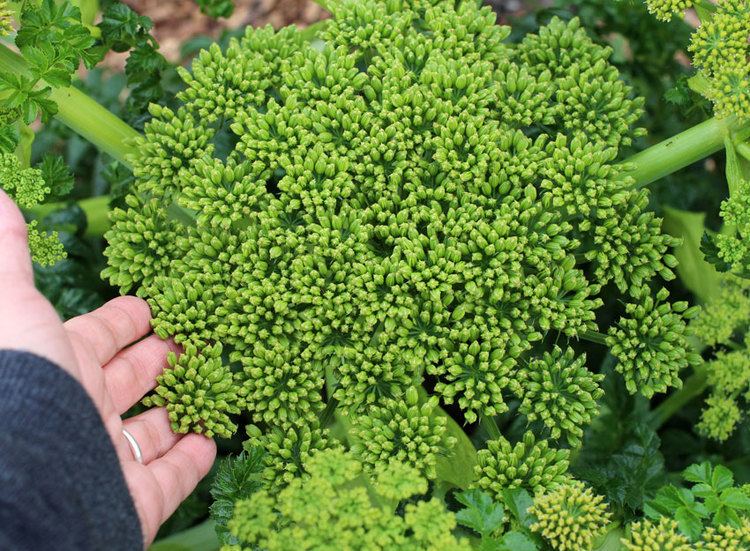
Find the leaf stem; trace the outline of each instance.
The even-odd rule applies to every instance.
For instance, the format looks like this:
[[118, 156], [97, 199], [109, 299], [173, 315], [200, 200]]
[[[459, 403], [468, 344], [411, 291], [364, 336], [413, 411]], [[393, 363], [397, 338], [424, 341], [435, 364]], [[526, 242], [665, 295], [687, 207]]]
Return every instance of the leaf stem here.
[[750, 162], [750, 143], [739, 143], [735, 148], [737, 153], [743, 157]]
[[622, 164], [631, 166], [628, 176], [634, 178], [636, 187], [643, 187], [665, 176], [675, 172], [707, 157], [721, 150], [724, 146], [725, 137], [734, 132], [744, 130], [750, 126], [750, 120], [740, 123], [735, 116], [724, 118], [712, 118], [630, 157]]
[[220, 549], [220, 544], [215, 529], [215, 523], [209, 519], [200, 524], [158, 541], [149, 547], [149, 551], [214, 551]]
[[481, 426], [486, 430], [491, 440], [495, 440], [503, 436], [494, 417], [494, 416], [482, 416], [480, 422]]
[[[127, 157], [136, 152], [132, 142], [141, 135], [100, 104], [73, 86], [53, 89], [49, 98], [57, 104], [58, 110], [56, 118], [87, 140], [122, 163], [127, 165]], [[22, 56], [14, 52], [4, 44], [0, 44], [0, 71], [13, 73], [28, 74], [28, 67]]]
[[694, 373], [686, 379], [681, 388], [673, 393], [651, 412], [651, 421], [652, 425], [655, 429], [659, 428], [677, 412], [682, 409], [685, 405], [698, 396], [703, 393], [707, 386], [707, 367], [705, 363], [695, 368]]

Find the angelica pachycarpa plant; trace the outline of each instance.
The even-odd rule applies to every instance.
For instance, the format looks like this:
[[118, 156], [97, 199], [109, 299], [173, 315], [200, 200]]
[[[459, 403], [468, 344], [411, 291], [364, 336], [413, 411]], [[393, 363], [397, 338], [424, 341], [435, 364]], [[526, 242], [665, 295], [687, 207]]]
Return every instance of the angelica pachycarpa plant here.
[[[321, 550], [337, 545], [344, 526], [357, 525], [362, 549], [383, 549], [392, 541], [409, 548], [463, 545], [455, 520], [504, 549], [594, 547], [611, 529], [609, 507], [568, 472], [602, 399], [602, 375], [591, 359], [606, 351], [628, 392], [649, 398], [681, 385], [686, 368], [701, 364], [686, 327], [698, 310], [671, 298], [664, 284], [675, 277], [677, 239], [664, 233], [643, 186], [725, 147], [735, 155], [729, 180], [733, 193], [722, 208], [729, 230], [714, 242], [713, 258], [740, 274], [746, 248], [741, 156], [749, 127], [742, 94], [715, 84], [738, 68], [705, 55], [701, 89], [715, 100], [717, 117], [628, 159], [624, 153], [645, 131], [638, 126], [644, 105], [610, 62], [613, 50], [595, 44], [576, 20], [557, 19], [514, 43], [489, 8], [467, 0], [340, 0], [329, 5], [333, 18], [312, 31], [251, 29], [223, 49], [216, 44], [194, 58], [191, 70], [178, 69], [184, 85], [176, 100], [153, 104], [142, 136], [102, 110], [39, 62], [38, 50], [63, 58], [66, 70], [95, 55], [99, 46], [135, 47], [151, 43], [148, 24], [120, 7], [105, 15], [94, 41], [68, 4], [34, 0], [45, 18], [60, 14], [61, 36], [85, 37], [74, 48], [62, 41], [45, 50], [28, 29], [16, 39], [20, 57], [0, 47], [0, 85], [20, 99], [7, 113], [34, 115], [56, 116], [132, 168], [134, 182], [120, 207], [111, 211], [104, 277], [124, 293], [133, 292], [150, 302], [155, 333], [180, 345], [145, 404], [166, 407], [174, 430], [228, 438], [243, 428], [249, 466], [230, 471], [247, 476], [253, 491], [234, 500], [224, 491], [218, 527], [229, 545], [286, 549], [321, 540]], [[449, 512], [438, 501], [454, 486], [495, 501], [484, 524]], [[651, 519], [633, 528], [633, 541], [682, 542], [669, 523]], [[704, 16], [705, 24], [735, 25], [717, 14], [743, 9], [745, 1], [727, 0]], [[687, 2], [648, 2], [662, 16]], [[36, 11], [21, 11], [22, 26], [33, 27]], [[139, 85], [130, 98], [141, 103], [149, 92]], [[619, 310], [599, 315], [605, 299]], [[140, 66], [141, 85], [154, 76]], [[724, 407], [713, 421], [732, 419]]]
[[[436, 481], [469, 484], [474, 462], [479, 486], [490, 489], [506, 484], [542, 492], [565, 480], [570, 446], [579, 446], [583, 428], [595, 416], [600, 377], [587, 369], [577, 343], [583, 338], [612, 347], [630, 391], [650, 395], [680, 384], [679, 371], [696, 360], [685, 341], [685, 305], [669, 305], [663, 289], [654, 302], [650, 289], [673, 277], [675, 239], [660, 232], [660, 220], [647, 210], [648, 192], [636, 187], [618, 153], [643, 131], [636, 126], [643, 104], [607, 61], [612, 51], [594, 44], [577, 22], [557, 20], [515, 45], [507, 43], [509, 28], [496, 25], [494, 13], [471, 2], [365, 1], [338, 2], [318, 44], [307, 43], [294, 28], [249, 30], [224, 51], [213, 45], [180, 73], [186, 85], [176, 109], [157, 106], [130, 159], [136, 179], [125, 209], [113, 210], [105, 275], [115, 286], [146, 298], [153, 308], [155, 333], [184, 345], [188, 357], [165, 371], [153, 403], [167, 405], [174, 430], [227, 435], [236, 429], [229, 415], [239, 407], [252, 418], [251, 443], [267, 448], [265, 477], [279, 492], [315, 451], [335, 445], [327, 429], [332, 420], [346, 428], [348, 445], [369, 474], [396, 458]], [[602, 288], [610, 282], [631, 306], [608, 336], [598, 332], [596, 316]], [[494, 418], [518, 399], [532, 430], [515, 446], [496, 431]], [[442, 406], [456, 406], [465, 422], [483, 421], [491, 437], [479, 456]], [[222, 363], [214, 352], [216, 343], [223, 344]]]

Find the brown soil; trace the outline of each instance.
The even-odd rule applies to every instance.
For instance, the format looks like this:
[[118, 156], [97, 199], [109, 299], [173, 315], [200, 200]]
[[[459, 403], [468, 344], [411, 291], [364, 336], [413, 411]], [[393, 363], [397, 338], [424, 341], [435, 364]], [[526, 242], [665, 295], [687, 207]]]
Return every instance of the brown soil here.
[[[189, 0], [122, 0], [136, 11], [151, 18], [154, 22], [153, 34], [160, 45], [161, 52], [172, 61], [178, 61], [180, 45], [190, 38], [201, 35], [218, 36], [222, 30], [252, 25], [258, 27], [270, 24], [276, 28], [294, 24], [303, 27], [327, 17], [328, 13], [311, 0], [235, 0], [235, 12], [229, 19], [214, 20], [202, 14], [195, 3]], [[505, 22], [507, 16], [535, 8], [547, 0], [484, 0], [498, 13], [500, 22]]]
[[160, 50], [169, 60], [178, 61], [180, 45], [188, 39], [201, 35], [218, 36], [222, 30], [250, 25], [258, 27], [270, 24], [276, 28], [292, 24], [304, 27], [328, 16], [325, 11], [310, 0], [236, 0], [234, 14], [226, 19], [214, 20], [202, 14], [194, 2], [187, 0], [125, 0], [123, 1], [140, 14], [150, 17], [154, 22], [152, 33], [160, 45]]

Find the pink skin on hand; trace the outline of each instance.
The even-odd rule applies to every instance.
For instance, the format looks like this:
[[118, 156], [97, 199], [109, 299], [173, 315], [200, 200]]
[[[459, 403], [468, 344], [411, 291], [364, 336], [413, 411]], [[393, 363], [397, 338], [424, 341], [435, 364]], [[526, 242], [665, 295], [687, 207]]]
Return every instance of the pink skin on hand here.
[[[157, 385], [155, 379], [165, 366], [168, 351], [177, 349], [172, 343], [163, 341], [151, 333], [149, 308], [146, 302], [134, 297], [119, 297], [93, 312], [63, 323], [52, 306], [35, 288], [24, 219], [15, 204], [0, 189], [0, 348], [28, 351], [51, 360], [79, 381], [91, 397], [99, 412], [115, 447], [142, 526], [145, 547], [151, 543], [161, 525], [209, 471], [216, 455], [216, 446], [212, 440], [196, 434], [176, 435], [171, 431], [165, 408], [156, 408], [123, 421], [121, 415]], [[144, 464], [139, 464], [122, 432], [124, 427], [133, 435], [142, 449]]]

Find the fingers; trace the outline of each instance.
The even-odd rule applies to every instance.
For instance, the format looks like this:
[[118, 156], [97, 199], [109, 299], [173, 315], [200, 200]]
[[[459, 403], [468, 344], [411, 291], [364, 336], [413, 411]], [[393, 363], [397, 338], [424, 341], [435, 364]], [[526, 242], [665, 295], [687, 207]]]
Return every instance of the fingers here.
[[0, 190], [0, 259], [0, 277], [3, 281], [3, 286], [13, 283], [33, 286], [33, 274], [31, 260], [28, 245], [27, 229], [23, 216], [18, 208], [4, 191]]
[[150, 310], [148, 305], [144, 300], [129, 296], [125, 296], [114, 299], [95, 311], [72, 319], [65, 323], [65, 327], [75, 344], [82, 346], [103, 366], [125, 347], [141, 338], [150, 332]]
[[[143, 463], [147, 465], [165, 454], [171, 449], [182, 439], [183, 435], [175, 434], [171, 429], [166, 408], [154, 408], [124, 421], [123, 426], [133, 437], [141, 450]], [[125, 444], [132, 457], [133, 451], [126, 439]]]
[[199, 481], [208, 474], [216, 456], [216, 444], [211, 440], [198, 434], [189, 434], [182, 438], [168, 453], [146, 466], [131, 461], [122, 466], [132, 494], [141, 522], [144, 534], [145, 544], [149, 545], [155, 536], [159, 527], [176, 510], [179, 505], [193, 490]]
[[195, 488], [200, 480], [208, 474], [215, 459], [216, 453], [216, 446], [213, 440], [197, 434], [189, 434], [184, 437], [166, 454], [148, 465], [162, 489], [165, 499], [161, 522], [166, 521], [184, 499], [186, 499]]
[[117, 413], [121, 415], [136, 403], [148, 392], [156, 386], [156, 378], [167, 366], [167, 356], [170, 351], [178, 351], [177, 346], [170, 341], [164, 341], [154, 334], [118, 353], [104, 368], [104, 372], [107, 389]]

